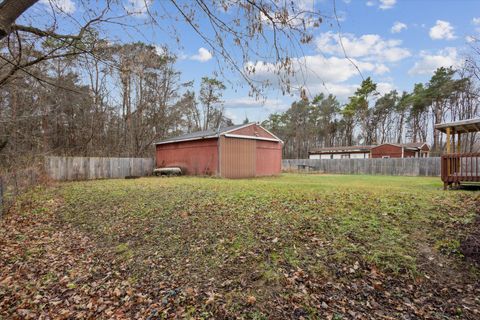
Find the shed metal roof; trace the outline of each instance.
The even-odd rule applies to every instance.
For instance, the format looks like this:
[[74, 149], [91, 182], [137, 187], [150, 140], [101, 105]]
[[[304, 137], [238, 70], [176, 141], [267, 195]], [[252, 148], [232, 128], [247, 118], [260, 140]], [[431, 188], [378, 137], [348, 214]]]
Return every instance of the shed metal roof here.
[[447, 128], [454, 129], [456, 133], [457, 132], [463, 133], [474, 132], [480, 132], [480, 118], [476, 118], [474, 119], [470, 119], [452, 122], [448, 123], [444, 123], [435, 125], [435, 129], [436, 129], [444, 133], [446, 133]]
[[[213, 138], [217, 138], [222, 135], [234, 137], [239, 137], [237, 138], [243, 137], [247, 138], [250, 136], [229, 135], [229, 133], [238, 129], [250, 126], [256, 124], [252, 122], [252, 123], [236, 125], [226, 127], [222, 127], [217, 130], [210, 129], [210, 130], [199, 131], [186, 134], [174, 137], [157, 142], [156, 144], [162, 144], [178, 142], [196, 140]], [[283, 142], [280, 139], [264, 128], [262, 127], [267, 132], [272, 135], [272, 139], [267, 138], [255, 137], [255, 139], [262, 140], [269, 140]]]

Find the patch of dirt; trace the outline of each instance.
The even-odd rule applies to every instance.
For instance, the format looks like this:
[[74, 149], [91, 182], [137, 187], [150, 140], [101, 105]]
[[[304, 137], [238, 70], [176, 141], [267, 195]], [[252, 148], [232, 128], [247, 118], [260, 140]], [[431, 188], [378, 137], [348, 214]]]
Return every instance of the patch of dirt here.
[[471, 233], [467, 235], [461, 243], [460, 250], [467, 260], [477, 264], [480, 267], [480, 207], [478, 210], [478, 215], [475, 220], [471, 228], [472, 229]]

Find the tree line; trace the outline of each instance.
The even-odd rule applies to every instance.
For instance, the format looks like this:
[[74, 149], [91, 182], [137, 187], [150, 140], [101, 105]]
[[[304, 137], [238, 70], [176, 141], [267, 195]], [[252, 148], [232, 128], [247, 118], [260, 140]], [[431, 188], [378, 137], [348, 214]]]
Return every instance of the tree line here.
[[[366, 78], [343, 106], [334, 95], [319, 94], [311, 100], [305, 98], [294, 102], [287, 111], [270, 115], [262, 124], [279, 136], [285, 143], [283, 152], [285, 158], [306, 158], [311, 148], [392, 143], [427, 142], [432, 146], [432, 155], [439, 155], [442, 151], [444, 143], [443, 136], [434, 129], [435, 124], [472, 118], [480, 116], [478, 79], [473, 71], [477, 69], [475, 63], [466, 68], [458, 70], [442, 67], [437, 69], [428, 82], [415, 84], [411, 92], [398, 92], [394, 90], [381, 95], [377, 90], [377, 84], [370, 78]], [[471, 134], [464, 141], [464, 150], [478, 150], [476, 135]]]
[[[248, 87], [251, 95], [260, 96], [268, 84], [255, 81], [253, 75], [256, 71], [244, 67], [248, 63], [259, 59], [278, 66], [280, 86], [288, 92], [289, 84], [287, 75], [292, 73], [292, 57], [313, 40], [312, 32], [329, 18], [314, 5], [308, 7], [292, 2], [279, 3], [266, 0], [246, 1], [221, 1], [213, 0], [186, 2], [174, 0], [160, 3], [146, 1], [80, 0], [70, 4], [61, 1], [15, 0], [2, 0], [0, 4], [0, 172], [32, 163], [37, 155], [136, 156], [152, 155], [153, 142], [175, 134], [232, 124], [222, 111], [222, 96], [225, 86], [219, 78], [233, 85], [233, 81], [225, 73], [238, 75], [244, 85]], [[159, 48], [141, 43], [130, 43], [143, 36], [146, 30], [157, 30], [181, 46], [186, 32], [194, 34], [210, 52], [219, 65], [214, 76], [206, 76], [195, 86], [190, 82], [182, 83], [175, 67], [176, 57], [165, 48]]]
[[143, 43], [115, 44], [104, 42], [96, 45], [95, 56], [84, 54], [48, 60], [30, 67], [29, 72], [45, 81], [38, 81], [30, 75], [19, 72], [0, 88], [0, 166], [6, 168], [30, 162], [39, 155], [92, 156], [126, 156], [131, 157], [152, 156], [154, 142], [173, 135], [200, 130], [210, 129], [232, 124], [231, 120], [224, 116], [222, 108], [222, 95], [226, 85], [214, 77], [202, 77], [198, 92], [194, 91], [193, 81], [185, 83], [180, 82], [180, 72], [175, 69], [176, 57], [168, 52], [167, 48], [160, 49]]

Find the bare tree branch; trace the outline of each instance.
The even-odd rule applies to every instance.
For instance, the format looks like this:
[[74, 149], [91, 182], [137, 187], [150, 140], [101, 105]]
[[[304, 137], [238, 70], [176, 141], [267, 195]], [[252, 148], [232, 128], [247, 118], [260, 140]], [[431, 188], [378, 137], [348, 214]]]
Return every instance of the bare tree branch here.
[[12, 31], [11, 27], [18, 17], [23, 14], [26, 10], [36, 3], [39, 0], [4, 0], [0, 5], [0, 39], [1, 39], [8, 35]]

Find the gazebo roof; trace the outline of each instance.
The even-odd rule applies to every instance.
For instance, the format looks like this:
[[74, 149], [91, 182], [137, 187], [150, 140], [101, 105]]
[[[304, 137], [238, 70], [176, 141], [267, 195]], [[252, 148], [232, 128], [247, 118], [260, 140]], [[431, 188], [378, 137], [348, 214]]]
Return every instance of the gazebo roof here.
[[480, 132], [480, 118], [475, 118], [477, 119], [470, 119], [453, 122], [448, 123], [444, 123], [435, 125], [435, 129], [440, 131], [444, 133], [446, 133], [447, 128], [453, 129], [452, 132], [461, 133], [476, 132]]

